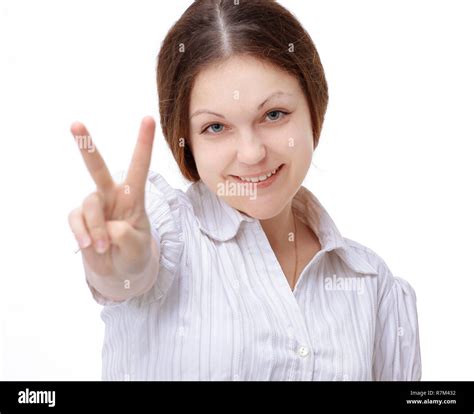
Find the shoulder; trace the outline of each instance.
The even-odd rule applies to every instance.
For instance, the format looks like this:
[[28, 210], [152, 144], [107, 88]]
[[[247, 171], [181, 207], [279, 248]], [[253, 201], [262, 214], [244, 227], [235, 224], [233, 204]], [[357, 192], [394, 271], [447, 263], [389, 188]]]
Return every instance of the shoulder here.
[[346, 238], [344, 238], [347, 248], [351, 253], [359, 256], [373, 267], [377, 273], [377, 284], [380, 299], [395, 291], [412, 297], [416, 301], [416, 295], [414, 290], [408, 281], [403, 278], [394, 275], [384, 259], [376, 252], [372, 249], [356, 241]]
[[358, 254], [361, 254], [366, 258], [372, 262], [370, 263], [375, 263], [379, 264], [383, 262], [383, 260], [375, 251], [368, 247], [358, 242], [348, 238], [345, 237], [343, 238], [348, 248], [352, 250]]

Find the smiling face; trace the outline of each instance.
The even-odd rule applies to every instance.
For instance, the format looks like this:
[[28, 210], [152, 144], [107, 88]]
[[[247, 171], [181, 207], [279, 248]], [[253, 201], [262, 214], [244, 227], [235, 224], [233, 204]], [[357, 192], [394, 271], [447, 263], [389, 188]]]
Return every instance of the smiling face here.
[[200, 177], [207, 186], [234, 208], [252, 217], [263, 220], [275, 217], [287, 206], [300, 187], [310, 166], [313, 150], [313, 136], [310, 113], [305, 96], [296, 78], [274, 66], [251, 57], [234, 56], [219, 65], [214, 65], [201, 71], [196, 78], [191, 94], [190, 109], [190, 136], [192, 151]]

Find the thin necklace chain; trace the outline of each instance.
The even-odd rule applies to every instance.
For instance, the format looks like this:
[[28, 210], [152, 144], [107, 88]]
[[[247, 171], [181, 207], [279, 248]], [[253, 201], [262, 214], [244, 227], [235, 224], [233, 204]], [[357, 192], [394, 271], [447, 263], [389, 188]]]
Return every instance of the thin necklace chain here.
[[294, 244], [295, 258], [295, 262], [293, 276], [293, 290], [296, 284], [297, 270], [298, 259], [297, 242], [297, 227], [295, 213], [293, 207], [292, 209], [294, 225]]

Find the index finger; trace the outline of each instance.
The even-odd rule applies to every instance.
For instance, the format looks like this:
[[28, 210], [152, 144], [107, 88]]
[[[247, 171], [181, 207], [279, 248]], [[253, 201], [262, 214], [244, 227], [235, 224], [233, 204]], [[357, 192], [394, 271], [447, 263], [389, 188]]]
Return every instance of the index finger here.
[[70, 130], [74, 137], [79, 148], [87, 168], [91, 176], [96, 184], [98, 189], [106, 192], [114, 187], [114, 182], [104, 161], [94, 144], [88, 131], [82, 123], [78, 122], [74, 122], [71, 126]]
[[143, 191], [145, 186], [151, 159], [155, 130], [155, 122], [153, 118], [148, 116], [142, 120], [138, 138], [128, 172], [126, 181], [135, 188], [139, 194]]

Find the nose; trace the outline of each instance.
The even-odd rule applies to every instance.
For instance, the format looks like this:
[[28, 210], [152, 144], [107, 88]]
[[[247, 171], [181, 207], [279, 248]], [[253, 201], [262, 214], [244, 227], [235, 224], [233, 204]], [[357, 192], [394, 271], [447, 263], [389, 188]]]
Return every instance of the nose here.
[[238, 142], [237, 159], [240, 163], [251, 165], [258, 164], [266, 155], [266, 151], [265, 147], [259, 138], [254, 135], [250, 134], [242, 137]]

